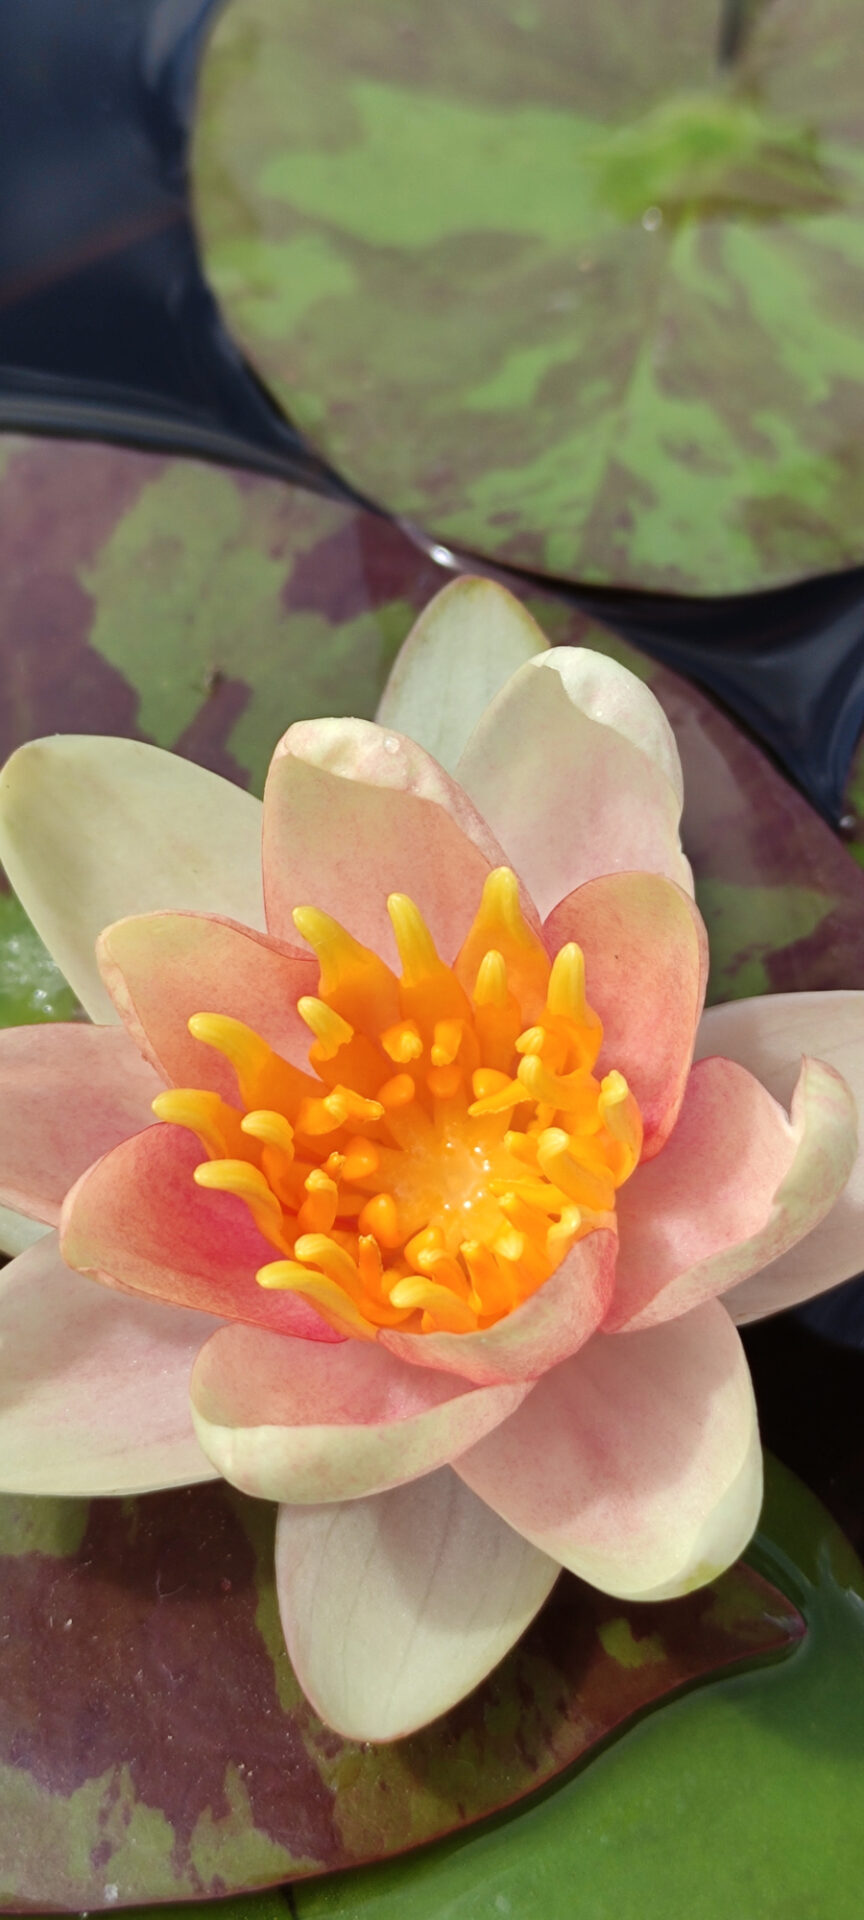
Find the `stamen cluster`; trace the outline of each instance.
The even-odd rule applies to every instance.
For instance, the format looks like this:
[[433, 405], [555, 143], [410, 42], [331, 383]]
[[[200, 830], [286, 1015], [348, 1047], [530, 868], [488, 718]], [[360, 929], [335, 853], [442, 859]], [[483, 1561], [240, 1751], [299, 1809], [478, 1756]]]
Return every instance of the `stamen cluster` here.
[[279, 1256], [256, 1273], [260, 1286], [300, 1292], [339, 1331], [370, 1339], [384, 1326], [415, 1333], [477, 1331], [493, 1325], [539, 1288], [583, 1235], [614, 1222], [615, 1192], [638, 1164], [643, 1133], [639, 1109], [620, 1072], [593, 1073], [603, 1041], [602, 1025], [586, 1001], [584, 958], [578, 945], [568, 942], [551, 960], [521, 914], [516, 877], [505, 867], [489, 875], [475, 919], [453, 968], [442, 962], [418, 908], [402, 893], [387, 901], [403, 972], [400, 977], [326, 914], [308, 906], [295, 911], [295, 924], [320, 961], [319, 994], [299, 999], [298, 1011], [313, 1036], [307, 1073], [275, 1053], [266, 1040], [236, 1019], [202, 1011], [188, 1022], [193, 1037], [223, 1055], [235, 1070], [239, 1099], [235, 1107], [210, 1090], [172, 1089], [153, 1102], [157, 1118], [192, 1129], [208, 1156], [193, 1176], [200, 1187], [240, 1197]]

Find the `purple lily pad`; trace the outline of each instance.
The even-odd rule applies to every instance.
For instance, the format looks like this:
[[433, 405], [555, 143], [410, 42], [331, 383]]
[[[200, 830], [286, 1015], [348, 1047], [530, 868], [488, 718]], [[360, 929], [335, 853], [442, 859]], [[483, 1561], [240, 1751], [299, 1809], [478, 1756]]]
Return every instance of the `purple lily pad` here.
[[0, 1901], [4, 1910], [104, 1908], [146, 1900], [199, 1899], [330, 1871], [405, 1850], [511, 1803], [592, 1752], [614, 1730], [684, 1686], [792, 1648], [805, 1630], [795, 1607], [755, 1572], [740, 1564], [710, 1587], [679, 1602], [634, 1607], [601, 1597], [566, 1574], [519, 1647], [474, 1695], [423, 1733], [383, 1749], [346, 1742], [323, 1727], [299, 1692], [279, 1632], [272, 1568], [274, 1510], [219, 1485], [118, 1502], [4, 1501], [0, 1506]]

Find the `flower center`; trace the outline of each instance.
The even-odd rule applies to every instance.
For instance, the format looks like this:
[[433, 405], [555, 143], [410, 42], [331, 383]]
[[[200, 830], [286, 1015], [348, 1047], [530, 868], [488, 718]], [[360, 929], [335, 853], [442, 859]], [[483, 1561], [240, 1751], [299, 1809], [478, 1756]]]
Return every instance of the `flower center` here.
[[300, 998], [297, 1009], [312, 1035], [309, 1074], [289, 1063], [243, 1023], [223, 1015], [199, 1013], [188, 1022], [192, 1035], [232, 1063], [240, 1097], [236, 1107], [207, 1091], [174, 1088], [153, 1101], [156, 1118], [192, 1129], [209, 1157], [194, 1172], [198, 1185], [241, 1197], [279, 1257], [257, 1271], [259, 1285], [301, 1292], [337, 1330], [371, 1339], [382, 1326], [418, 1333], [485, 1330], [514, 1309], [548, 1278], [579, 1238], [614, 1219], [615, 1192], [638, 1164], [643, 1131], [639, 1109], [620, 1072], [593, 1073], [603, 1039], [601, 1023], [586, 1001], [583, 952], [570, 942], [551, 960], [521, 914], [516, 877], [505, 867], [489, 875], [475, 919], [454, 967], [443, 964], [416, 905], [401, 893], [387, 901], [402, 966], [401, 978], [327, 915], [309, 906], [295, 911], [294, 922], [320, 962], [319, 995]]

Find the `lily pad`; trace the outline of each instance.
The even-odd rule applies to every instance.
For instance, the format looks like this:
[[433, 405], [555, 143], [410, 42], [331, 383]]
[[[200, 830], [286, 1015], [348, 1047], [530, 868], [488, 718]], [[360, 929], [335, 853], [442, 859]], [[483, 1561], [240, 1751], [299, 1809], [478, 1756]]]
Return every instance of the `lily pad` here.
[[57, 730], [121, 734], [155, 741], [259, 791], [276, 740], [292, 721], [322, 713], [371, 712], [411, 618], [450, 576], [403, 534], [377, 518], [272, 479], [196, 462], [113, 447], [10, 436], [0, 440], [0, 761], [22, 740]]
[[0, 1905], [96, 1909], [143, 1900], [194, 1899], [304, 1876], [403, 1851], [509, 1804], [587, 1755], [623, 1724], [677, 1691], [720, 1671], [777, 1655], [795, 1645], [805, 1628], [794, 1604], [758, 1574], [741, 1566], [682, 1602], [632, 1607], [598, 1595], [566, 1574], [518, 1649], [471, 1698], [423, 1733], [384, 1749], [345, 1742], [320, 1725], [293, 1677], [279, 1627], [273, 1573], [274, 1509], [217, 1485], [119, 1502], [3, 1501], [0, 1516]]
[[801, 1484], [776, 1465], [771, 1469], [759, 1545], [765, 1567], [797, 1594], [809, 1628], [802, 1652], [774, 1669], [719, 1680], [654, 1714], [556, 1791], [475, 1834], [443, 1843], [423, 1855], [300, 1886], [292, 1892], [298, 1920], [520, 1920], [696, 1920], [860, 1920], [864, 1859], [862, 1718], [864, 1714], [864, 1574], [835, 1525]]
[[359, 9], [353, 0], [229, 0], [205, 54], [192, 152], [194, 196], [206, 270], [234, 334], [289, 415], [333, 465], [367, 495], [459, 546], [558, 577], [709, 594], [744, 592], [859, 562], [864, 554], [864, 65], [858, 0], [777, 0], [744, 9], [733, 49], [723, 35], [721, 0], [642, 0], [636, 19], [631, 0], [475, 0], [471, 6], [392, 0]]
[[[325, 500], [270, 478], [122, 448], [9, 436], [0, 439], [0, 760], [24, 740], [57, 730], [131, 734], [174, 749], [260, 792], [272, 747], [292, 720], [325, 712], [373, 714], [391, 663], [417, 612], [452, 574], [393, 524], [364, 510]], [[859, 984], [864, 980], [864, 879], [829, 829], [752, 742], [702, 692], [550, 594], [514, 583], [553, 642], [590, 645], [612, 653], [649, 681], [673, 723], [685, 765], [685, 838], [713, 944], [712, 997]], [[0, 893], [0, 1024], [73, 1014], [74, 1005], [17, 907]]]

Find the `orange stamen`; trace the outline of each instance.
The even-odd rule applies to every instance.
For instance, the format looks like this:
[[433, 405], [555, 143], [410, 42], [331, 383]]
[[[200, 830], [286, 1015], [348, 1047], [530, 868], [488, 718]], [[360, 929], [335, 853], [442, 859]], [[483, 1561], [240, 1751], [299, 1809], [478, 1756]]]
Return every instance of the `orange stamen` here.
[[191, 1128], [208, 1156], [194, 1173], [199, 1188], [240, 1198], [280, 1256], [258, 1270], [260, 1286], [298, 1292], [339, 1331], [372, 1340], [383, 1327], [464, 1335], [494, 1325], [536, 1291], [585, 1234], [614, 1225], [615, 1192], [637, 1166], [642, 1147], [642, 1115], [620, 1072], [595, 1075], [603, 1028], [587, 1001], [583, 955], [571, 941], [551, 961], [522, 913], [515, 876], [503, 868], [488, 877], [476, 918], [453, 969], [442, 960], [416, 904], [400, 893], [387, 901], [402, 965], [401, 979], [327, 915], [310, 906], [296, 910], [295, 923], [321, 964], [318, 995], [302, 996], [297, 1009], [311, 1033], [309, 1074], [284, 1061], [259, 1034], [224, 1014], [197, 1014], [189, 1031], [231, 1064], [239, 1087], [240, 1110], [205, 1089], [169, 1089], [153, 1103], [157, 1119]]

